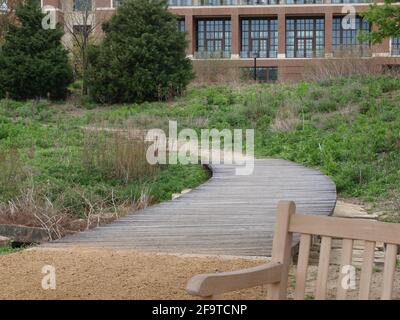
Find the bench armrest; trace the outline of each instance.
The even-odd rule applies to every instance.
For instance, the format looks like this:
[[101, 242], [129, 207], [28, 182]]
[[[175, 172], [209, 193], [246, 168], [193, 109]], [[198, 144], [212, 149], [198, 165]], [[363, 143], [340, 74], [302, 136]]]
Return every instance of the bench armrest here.
[[276, 283], [280, 282], [281, 278], [282, 265], [279, 263], [267, 263], [256, 267], [230, 272], [203, 274], [197, 275], [188, 281], [186, 289], [189, 294], [202, 297], [208, 297], [228, 292], [252, 287], [260, 285]]

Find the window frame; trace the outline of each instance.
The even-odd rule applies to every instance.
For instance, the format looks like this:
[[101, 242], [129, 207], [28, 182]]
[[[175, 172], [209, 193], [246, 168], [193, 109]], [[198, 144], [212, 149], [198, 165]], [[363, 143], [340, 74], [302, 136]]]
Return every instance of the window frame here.
[[[400, 37], [391, 37], [390, 42], [390, 55], [393, 56], [400, 56]], [[395, 50], [394, 47], [394, 40], [396, 41], [395, 46]], [[395, 54], [393, 53], [396, 52]]]
[[[358, 38], [359, 34], [366, 31], [370, 32], [372, 29], [372, 24], [367, 21], [362, 17], [358, 15], [356, 17], [356, 29], [348, 29], [350, 30], [343, 29], [342, 22], [345, 16], [341, 15], [334, 15], [332, 21], [332, 50], [334, 54], [344, 49], [354, 50], [355, 49], [360, 49], [361, 55], [364, 55], [370, 51], [371, 47], [371, 42], [369, 41], [361, 43]], [[368, 30], [364, 30], [364, 23], [368, 23]], [[345, 33], [351, 30], [350, 37]], [[335, 28], [339, 24], [339, 29]], [[338, 36], [336, 35], [338, 32]]]
[[112, 0], [112, 8], [117, 8], [121, 6], [123, 2], [123, 0]]
[[[82, 12], [87, 10], [88, 11], [92, 11], [93, 9], [93, 1], [91, 0], [73, 0], [73, 11], [76, 12]], [[85, 2], [90, 3], [90, 5], [86, 10], [86, 7], [78, 8], [77, 3], [84, 4], [82, 3], [87, 3]]]
[[[256, 81], [261, 82], [274, 82], [278, 81], [278, 73], [279, 71], [278, 66], [258, 66], [255, 68], [259, 70], [257, 72], [256, 70], [257, 76], [257, 77]], [[254, 80], [254, 67], [240, 67], [240, 75], [242, 80]], [[260, 80], [260, 76], [259, 75], [261, 70], [265, 70], [265, 75], [266, 75], [265, 79]], [[274, 79], [270, 79], [272, 74], [276, 75], [275, 76]], [[247, 74], [244, 73], [246, 72]]]
[[[212, 55], [216, 53], [220, 53], [223, 55], [219, 58], [227, 58], [231, 56], [232, 48], [232, 29], [231, 18], [204, 18], [196, 19], [195, 27], [196, 43], [196, 52], [199, 53], [211, 54]], [[213, 43], [212, 47], [215, 48], [219, 41], [221, 42], [221, 50], [217, 51], [215, 49], [211, 51], [209, 49], [209, 42]], [[216, 28], [216, 23], [222, 23], [222, 31]], [[199, 50], [200, 46], [200, 38], [203, 38], [203, 50]], [[199, 31], [200, 23], [204, 23], [204, 30]], [[213, 30], [210, 30], [208, 23], [213, 22]], [[223, 37], [215, 37], [215, 33], [221, 33]], [[209, 34], [213, 34], [213, 36], [209, 38]], [[230, 36], [226, 37], [227, 33]], [[204, 36], [200, 37], [200, 34]], [[226, 27], [229, 26], [229, 28]], [[228, 53], [228, 55], [225, 54]]]
[[185, 33], [186, 31], [185, 22], [185, 18], [183, 17], [178, 17], [177, 19], [177, 23], [178, 31]]
[[[290, 16], [285, 18], [285, 53], [287, 58], [301, 58], [305, 59], [309, 58], [324, 57], [325, 47], [325, 16]], [[307, 37], [305, 33], [311, 31], [307, 29], [307, 23], [310, 19], [312, 22], [312, 37]], [[298, 56], [299, 50], [299, 41], [303, 41], [303, 56]], [[289, 32], [293, 32], [293, 45], [288, 44], [288, 39], [292, 38], [287, 36]], [[308, 55], [307, 47], [310, 40], [311, 40], [312, 52], [311, 56]], [[293, 29], [287, 27], [290, 21], [293, 21]], [[289, 54], [290, 47], [293, 47], [293, 55]], [[298, 36], [299, 32], [303, 32], [305, 36], [301, 37]], [[317, 37], [317, 32], [322, 32], [322, 37]], [[298, 26], [299, 23], [305, 27], [299, 29]], [[322, 44], [318, 44], [319, 40], [321, 40]], [[322, 29], [319, 29], [318, 26], [322, 26]], [[321, 50], [321, 55], [317, 54]], [[322, 23], [319, 21], [322, 20]]]
[[[263, 52], [267, 53], [263, 56], [258, 55], [258, 58], [276, 58], [278, 53], [278, 21], [277, 17], [267, 16], [269, 17], [244, 17], [240, 19], [240, 58], [251, 58], [251, 53], [254, 53], [253, 46], [253, 40], [257, 41], [258, 53]], [[266, 37], [253, 37], [253, 33], [257, 33], [261, 34], [262, 33], [266, 33]], [[266, 22], [267, 30], [261, 29], [261, 21]], [[266, 46], [265, 50], [259, 50], [262, 46], [262, 41], [266, 41]], [[253, 28], [253, 25], [257, 21], [259, 28]], [[244, 30], [244, 23], [247, 22], [247, 30]], [[248, 47], [248, 50], [242, 50], [246, 47]], [[247, 44], [243, 43], [247, 41]]]

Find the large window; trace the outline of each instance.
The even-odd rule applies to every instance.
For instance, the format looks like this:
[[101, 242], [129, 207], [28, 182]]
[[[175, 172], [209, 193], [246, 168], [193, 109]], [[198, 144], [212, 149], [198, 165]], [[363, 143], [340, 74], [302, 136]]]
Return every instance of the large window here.
[[241, 19], [241, 49], [240, 56], [244, 58], [252, 57], [252, 53], [256, 53], [258, 57], [263, 58], [277, 57], [278, 36], [277, 25], [277, 19], [273, 18], [266, 19], [258, 18], [252, 19]]
[[368, 54], [369, 50], [369, 41], [363, 42], [359, 42], [359, 35], [363, 32], [369, 32], [371, 28], [369, 22], [358, 16], [357, 15], [354, 19], [341, 17], [333, 17], [333, 23], [332, 44], [333, 50], [336, 55], [342, 52], [348, 52], [357, 54], [364, 55]]
[[396, 38], [392, 38], [391, 43], [391, 55], [396, 56], [400, 56], [400, 37], [394, 37]]
[[197, 49], [196, 56], [200, 58], [230, 58], [231, 50], [231, 21], [226, 19], [215, 19], [211, 20], [197, 20]]
[[240, 78], [245, 81], [251, 80], [255, 80], [263, 82], [270, 82], [277, 81], [278, 77], [278, 68], [276, 67], [256, 67], [256, 69], [253, 68], [255, 67], [247, 67], [243, 68], [240, 68]]
[[305, 58], [320, 57], [324, 56], [324, 18], [316, 17], [311, 17], [307, 18], [286, 18], [286, 57], [291, 58]]
[[92, 9], [92, 1], [90, 0], [74, 0], [73, 5], [73, 10], [76, 11], [91, 11]]

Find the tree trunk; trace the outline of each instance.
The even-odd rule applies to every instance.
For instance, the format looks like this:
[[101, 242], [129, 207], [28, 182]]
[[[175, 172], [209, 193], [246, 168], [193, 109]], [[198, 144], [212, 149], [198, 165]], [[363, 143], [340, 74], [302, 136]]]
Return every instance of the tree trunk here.
[[87, 53], [88, 41], [87, 42], [85, 38], [84, 40], [82, 54], [82, 95], [87, 95], [88, 93], [87, 77], [88, 61]]

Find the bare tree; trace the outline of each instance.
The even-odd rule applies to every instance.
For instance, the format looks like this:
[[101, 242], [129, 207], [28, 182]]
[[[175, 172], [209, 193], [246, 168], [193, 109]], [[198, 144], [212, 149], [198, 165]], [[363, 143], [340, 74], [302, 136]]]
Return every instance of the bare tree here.
[[101, 25], [105, 18], [101, 11], [96, 9], [95, 3], [92, 3], [92, 0], [63, 0], [64, 22], [64, 30], [66, 34], [64, 42], [66, 46], [72, 54], [75, 65], [75, 70], [80, 70], [82, 77], [82, 94], [85, 95], [88, 93], [87, 79], [88, 64], [89, 66], [88, 54], [89, 46], [98, 41], [102, 34]]
[[15, 23], [16, 19], [15, 18], [15, 10], [18, 4], [22, 2], [21, 0], [0, 0], [0, 43], [1, 43], [10, 24]]

